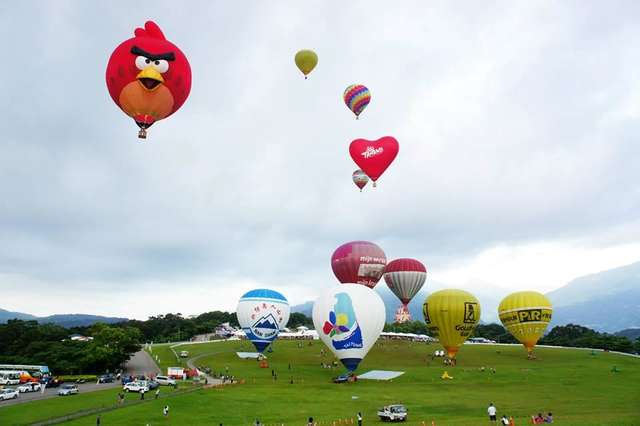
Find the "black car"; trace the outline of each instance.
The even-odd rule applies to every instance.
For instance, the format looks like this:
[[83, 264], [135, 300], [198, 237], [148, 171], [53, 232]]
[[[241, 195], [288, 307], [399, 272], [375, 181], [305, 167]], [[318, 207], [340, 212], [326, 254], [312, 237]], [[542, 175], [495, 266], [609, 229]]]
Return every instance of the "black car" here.
[[63, 385], [64, 381], [57, 378], [52, 377], [48, 376], [48, 377], [42, 379], [41, 382], [42, 384], [46, 385], [47, 388], [54, 388], [59, 387], [62, 383]]
[[98, 381], [98, 383], [110, 383], [114, 382], [115, 379], [113, 375], [113, 374], [108, 373], [110, 374], [106, 374], [99, 376]]

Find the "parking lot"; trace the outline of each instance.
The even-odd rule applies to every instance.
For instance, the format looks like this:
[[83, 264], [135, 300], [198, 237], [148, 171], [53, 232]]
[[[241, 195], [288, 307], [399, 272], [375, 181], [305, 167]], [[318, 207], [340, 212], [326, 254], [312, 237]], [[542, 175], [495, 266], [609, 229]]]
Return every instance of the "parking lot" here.
[[[135, 353], [126, 365], [125, 374], [129, 375], [152, 374], [159, 374], [160, 370], [150, 356], [145, 351], [140, 351]], [[5, 401], [0, 401], [0, 407], [48, 398], [58, 397], [57, 393], [60, 388], [46, 388], [44, 392], [33, 392], [21, 393], [19, 398]], [[112, 383], [108, 383], [98, 384], [94, 382], [90, 383], [78, 384], [79, 393], [83, 393], [113, 388], [121, 388], [120, 380]], [[64, 398], [73, 398], [73, 395]]]

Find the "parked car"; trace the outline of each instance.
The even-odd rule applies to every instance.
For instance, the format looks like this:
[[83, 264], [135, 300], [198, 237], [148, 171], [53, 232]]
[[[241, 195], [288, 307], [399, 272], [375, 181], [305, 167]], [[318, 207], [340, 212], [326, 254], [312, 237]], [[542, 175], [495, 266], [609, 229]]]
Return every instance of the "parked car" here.
[[340, 383], [353, 382], [357, 381], [357, 377], [356, 375], [352, 373], [347, 373], [349, 374], [345, 374], [335, 377], [333, 380], [334, 383]]
[[399, 421], [407, 421], [407, 410], [405, 406], [400, 404], [395, 404], [393, 405], [385, 406], [378, 411], [378, 415], [382, 421], [392, 421], [390, 422]]
[[175, 386], [176, 382], [174, 379], [170, 378], [167, 376], [156, 376], [155, 380], [158, 384], [163, 385], [171, 386]]
[[18, 398], [19, 394], [19, 392], [15, 389], [9, 388], [5, 388], [1, 390], [0, 391], [0, 400], [5, 400], [14, 399]]
[[56, 378], [48, 376], [41, 381], [42, 384], [46, 384], [46, 388], [53, 388], [58, 387], [64, 383], [64, 381], [58, 378]]
[[17, 387], [16, 389], [21, 393], [32, 392], [36, 392], [41, 390], [42, 386], [40, 383], [28, 382]]
[[124, 385], [123, 388], [126, 392], [140, 392], [144, 390], [144, 392], [148, 392], [149, 388], [147, 384], [143, 382], [135, 381], [134, 382], [130, 382]]
[[0, 385], [16, 385], [20, 384], [20, 379], [18, 378], [14, 378], [6, 376], [0, 376]]
[[98, 377], [98, 383], [110, 383], [114, 382], [114, 375], [109, 373], [110, 374], [105, 374]]
[[153, 390], [158, 388], [160, 386], [158, 382], [154, 380], [149, 380], [151, 381], [147, 381], [146, 383], [149, 389], [149, 390]]
[[58, 391], [58, 395], [61, 396], [69, 396], [74, 394], [78, 394], [79, 392], [78, 386], [74, 384], [73, 385], [69, 384], [65, 385], [63, 385]]

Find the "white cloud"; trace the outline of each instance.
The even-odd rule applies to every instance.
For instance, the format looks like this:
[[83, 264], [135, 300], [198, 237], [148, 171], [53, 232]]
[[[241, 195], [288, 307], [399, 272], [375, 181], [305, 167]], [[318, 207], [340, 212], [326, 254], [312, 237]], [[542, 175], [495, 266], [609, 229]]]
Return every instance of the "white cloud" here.
[[[386, 3], [292, 2], [240, 4], [199, 2], [176, 12], [173, 2], [93, 4], [21, 2], [0, 15], [0, 37], [21, 40], [5, 46], [5, 55], [20, 66], [5, 66], [0, 73], [1, 104], [0, 191], [5, 202], [0, 211], [0, 282], [6, 296], [0, 307], [43, 313], [82, 311], [138, 316], [178, 309], [163, 295], [177, 290], [197, 297], [183, 313], [234, 307], [234, 300], [250, 285], [276, 287], [296, 301], [308, 300], [333, 279], [328, 260], [334, 248], [347, 240], [367, 239], [379, 242], [390, 257], [412, 256], [422, 258], [437, 281], [485, 281], [512, 288], [525, 284], [543, 290], [556, 287], [573, 277], [631, 261], [640, 232], [640, 170], [630, 162], [640, 154], [635, 103], [640, 86], [634, 72], [639, 64], [631, 40], [638, 38], [636, 3], [589, 5], [534, 3], [459, 4], [412, 2], [393, 8]], [[180, 112], [153, 127], [147, 142], [138, 143], [134, 124], [113, 105], [104, 85], [104, 69], [111, 50], [149, 17], [189, 56], [194, 74], [192, 94]], [[398, 136], [401, 152], [376, 189], [359, 194], [349, 179], [355, 167], [348, 155], [348, 143], [355, 137], [375, 138], [388, 134]], [[357, 122], [341, 102], [343, 88], [356, 81], [370, 86], [374, 100]], [[300, 48], [316, 48], [321, 59], [307, 82], [293, 65], [293, 54]], [[134, 308], [119, 306], [122, 298], [145, 301]], [[31, 302], [44, 293], [51, 303]]]

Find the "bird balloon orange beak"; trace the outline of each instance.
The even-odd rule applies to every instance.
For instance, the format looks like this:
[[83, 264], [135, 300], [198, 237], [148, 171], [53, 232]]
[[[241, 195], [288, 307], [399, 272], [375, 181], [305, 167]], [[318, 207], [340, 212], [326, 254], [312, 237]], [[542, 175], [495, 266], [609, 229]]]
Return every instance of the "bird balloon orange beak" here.
[[141, 71], [136, 77], [139, 82], [145, 89], [150, 91], [154, 90], [162, 83], [164, 83], [164, 80], [161, 74], [152, 66], [148, 66]]

